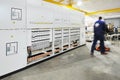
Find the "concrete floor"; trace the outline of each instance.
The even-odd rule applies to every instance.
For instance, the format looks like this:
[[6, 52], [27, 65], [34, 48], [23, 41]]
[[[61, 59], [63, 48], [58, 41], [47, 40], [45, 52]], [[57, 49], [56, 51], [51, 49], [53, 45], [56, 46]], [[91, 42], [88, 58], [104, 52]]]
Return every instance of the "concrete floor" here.
[[89, 53], [90, 51], [91, 43], [87, 43], [86, 46], [83, 46], [66, 53], [58, 56], [49, 60], [43, 62], [33, 66], [29, 68], [19, 72], [11, 75], [0, 80], [120, 80], [120, 53], [115, 47], [111, 47], [111, 52], [107, 52], [110, 54], [106, 55], [100, 55], [100, 53], [96, 51], [95, 52], [95, 57], [90, 57]]

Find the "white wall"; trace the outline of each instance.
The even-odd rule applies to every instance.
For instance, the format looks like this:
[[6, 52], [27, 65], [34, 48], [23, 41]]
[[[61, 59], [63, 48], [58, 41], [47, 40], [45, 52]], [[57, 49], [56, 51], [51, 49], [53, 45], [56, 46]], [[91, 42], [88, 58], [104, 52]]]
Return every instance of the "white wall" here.
[[92, 27], [93, 27], [95, 21], [98, 20], [98, 17], [95, 17], [85, 16], [85, 26]]
[[109, 19], [110, 18], [106, 19], [105, 20], [107, 24], [111, 23], [115, 26], [113, 27], [120, 27], [120, 18], [111, 18]]

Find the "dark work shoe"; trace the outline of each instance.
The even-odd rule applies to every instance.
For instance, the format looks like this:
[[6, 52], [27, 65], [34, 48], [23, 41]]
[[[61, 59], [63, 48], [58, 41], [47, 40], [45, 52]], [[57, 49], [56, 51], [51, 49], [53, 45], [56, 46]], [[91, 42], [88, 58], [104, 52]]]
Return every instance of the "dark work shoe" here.
[[91, 55], [91, 57], [95, 57], [95, 55]]
[[109, 53], [104, 53], [106, 52], [102, 53], [100, 54], [102, 55], [107, 55]]
[[91, 57], [95, 57], [93, 53], [90, 53]]

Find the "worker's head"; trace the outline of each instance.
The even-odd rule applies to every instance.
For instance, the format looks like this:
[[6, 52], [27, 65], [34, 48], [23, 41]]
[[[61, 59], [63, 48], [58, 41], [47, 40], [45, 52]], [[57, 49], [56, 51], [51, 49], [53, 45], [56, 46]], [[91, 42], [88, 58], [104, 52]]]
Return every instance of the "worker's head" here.
[[99, 19], [100, 20], [103, 18], [100, 16]]

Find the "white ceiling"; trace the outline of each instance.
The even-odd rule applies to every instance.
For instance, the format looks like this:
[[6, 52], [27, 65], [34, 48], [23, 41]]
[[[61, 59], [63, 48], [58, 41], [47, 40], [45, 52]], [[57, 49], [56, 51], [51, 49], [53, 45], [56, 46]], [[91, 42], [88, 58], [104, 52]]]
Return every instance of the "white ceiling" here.
[[[72, 0], [75, 2], [74, 4], [74, 7], [78, 8], [87, 12], [93, 12], [103, 10], [113, 9], [116, 8], [120, 8], [120, 0]], [[78, 2], [78, 1], [82, 1], [82, 4], [79, 6], [76, 5], [75, 3]]]
[[[74, 8], [75, 8], [85, 11], [83, 12], [92, 13], [92, 15], [89, 16], [97, 16], [110, 17], [119, 16], [120, 18], [120, 0], [44, 0], [52, 3], [57, 2], [59, 4], [66, 5], [67, 6], [68, 5]], [[80, 1], [83, 3], [81, 5], [77, 5], [77, 1], [78, 3]], [[96, 13], [93, 14], [93, 12], [98, 12]]]

